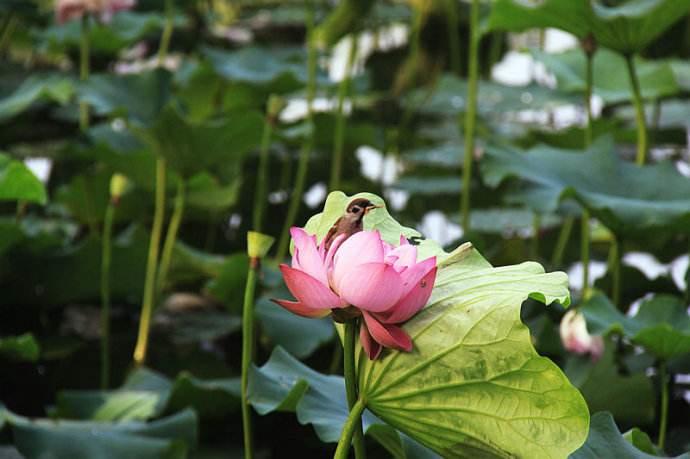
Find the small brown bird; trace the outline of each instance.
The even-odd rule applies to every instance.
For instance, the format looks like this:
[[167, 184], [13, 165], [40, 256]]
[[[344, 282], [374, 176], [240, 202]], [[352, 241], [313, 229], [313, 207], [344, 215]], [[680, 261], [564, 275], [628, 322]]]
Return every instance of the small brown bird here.
[[331, 228], [323, 240], [327, 251], [337, 236], [344, 234], [348, 237], [358, 232], [363, 230], [363, 218], [368, 212], [374, 209], [384, 207], [379, 205], [375, 205], [365, 198], [357, 198], [348, 204], [345, 214], [338, 219]]

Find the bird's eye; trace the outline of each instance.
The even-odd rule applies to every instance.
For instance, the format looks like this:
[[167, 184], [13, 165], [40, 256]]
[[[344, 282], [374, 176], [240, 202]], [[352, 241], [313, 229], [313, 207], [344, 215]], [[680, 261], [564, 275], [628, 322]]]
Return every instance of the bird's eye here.
[[359, 206], [353, 206], [351, 210], [352, 210], [353, 213], [359, 213], [361, 209]]

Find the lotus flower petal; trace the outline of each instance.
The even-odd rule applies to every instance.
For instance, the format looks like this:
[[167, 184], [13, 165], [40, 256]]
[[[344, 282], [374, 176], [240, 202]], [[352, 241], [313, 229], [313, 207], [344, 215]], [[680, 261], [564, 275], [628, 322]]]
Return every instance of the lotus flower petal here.
[[403, 292], [403, 284], [399, 275], [392, 266], [384, 263], [368, 263], [366, 264], [358, 265], [341, 274], [341, 278], [337, 277], [337, 270], [334, 274], [334, 278], [338, 292], [343, 299], [350, 304], [362, 310], [377, 312], [383, 312], [394, 306], [399, 300]]
[[319, 249], [316, 242], [316, 237], [308, 234], [301, 228], [295, 227], [291, 227], [290, 232], [295, 245], [292, 260], [292, 268], [300, 270], [308, 274], [318, 280], [324, 285], [328, 285], [327, 269], [324, 262], [324, 258]]
[[414, 284], [413, 288], [388, 312], [376, 314], [377, 319], [386, 324], [402, 323], [407, 321], [423, 308], [428, 301], [432, 291], [436, 276], [437, 270], [435, 264], [421, 280]]
[[290, 291], [304, 307], [315, 309], [329, 309], [343, 307], [344, 304], [339, 297], [332, 292], [328, 286], [306, 273], [297, 269], [292, 268], [284, 264], [280, 264], [280, 268], [287, 286]]
[[335, 291], [339, 292], [342, 279], [359, 265], [370, 263], [382, 263], [384, 258], [384, 248], [378, 231], [363, 231], [355, 234], [346, 239], [340, 246], [334, 256], [333, 261], [333, 278]]
[[409, 352], [413, 348], [412, 340], [403, 329], [396, 325], [380, 323], [375, 317], [363, 310], [364, 324], [375, 341], [385, 347], [393, 348]]
[[366, 326], [362, 325], [360, 328], [360, 342], [364, 350], [368, 356], [370, 360], [374, 360], [378, 358], [382, 349], [381, 345], [373, 339]]
[[327, 309], [313, 309], [306, 306], [298, 301], [282, 300], [276, 299], [272, 299], [273, 302], [283, 307], [289, 311], [295, 314], [303, 317], [314, 318], [319, 318], [324, 317], [330, 314], [330, 311]]

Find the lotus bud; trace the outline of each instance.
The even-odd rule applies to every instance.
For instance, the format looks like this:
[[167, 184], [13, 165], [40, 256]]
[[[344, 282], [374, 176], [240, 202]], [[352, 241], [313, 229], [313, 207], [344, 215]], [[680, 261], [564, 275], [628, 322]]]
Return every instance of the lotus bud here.
[[590, 335], [587, 329], [586, 320], [583, 314], [572, 309], [563, 316], [560, 325], [560, 334], [563, 345], [568, 351], [578, 354], [589, 354], [594, 361], [598, 360], [601, 356], [604, 350], [604, 344], [602, 336], [594, 336]]

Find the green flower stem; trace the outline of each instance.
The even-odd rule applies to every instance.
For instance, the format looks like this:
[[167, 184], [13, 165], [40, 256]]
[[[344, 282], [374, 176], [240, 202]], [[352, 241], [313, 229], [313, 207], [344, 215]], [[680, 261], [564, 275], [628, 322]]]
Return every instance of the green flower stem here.
[[[89, 15], [84, 14], [81, 20], [80, 43], [80, 80], [85, 81], [88, 79], [90, 70], [90, 60], [89, 56], [90, 52], [89, 31]], [[87, 101], [79, 101], [79, 122], [80, 130], [84, 131], [88, 129], [89, 125], [89, 107]]]
[[289, 230], [294, 225], [302, 198], [308, 169], [309, 159], [314, 141], [313, 107], [313, 102], [316, 90], [317, 49], [313, 35], [314, 25], [314, 7], [313, 2], [309, 2], [306, 26], [307, 30], [308, 52], [307, 111], [307, 124], [310, 130], [300, 152], [295, 182], [289, 204], [287, 214], [281, 235], [276, 255], [276, 261], [282, 261], [285, 257], [289, 247]]
[[100, 318], [101, 332], [101, 389], [105, 390], [109, 388], [110, 374], [110, 310], [111, 302], [110, 279], [111, 256], [112, 242], [112, 232], [116, 203], [111, 200], [108, 205], [105, 213], [102, 240], [101, 275], [100, 291], [101, 295], [101, 314]]
[[140, 318], [138, 336], [133, 357], [136, 365], [139, 366], [145, 364], [151, 320], [155, 298], [156, 284], [156, 274], [158, 263], [159, 249], [163, 224], [165, 208], [166, 164], [164, 159], [158, 158], [156, 164], [156, 178], [155, 205], [154, 216], [149, 245], [144, 290], [141, 314]]
[[662, 360], [659, 364], [659, 371], [661, 390], [661, 411], [659, 431], [658, 447], [662, 450], [664, 450], [668, 419], [669, 397], [668, 378], [666, 361]]
[[272, 137], [274, 120], [268, 115], [263, 129], [260, 151], [259, 163], [257, 175], [256, 195], [255, 195], [253, 215], [253, 230], [261, 233], [264, 212], [266, 207], [269, 158], [269, 151]]
[[645, 117], [643, 102], [641, 94], [639, 82], [635, 67], [633, 55], [630, 54], [626, 56], [626, 60], [631, 86], [636, 116], [637, 132], [637, 147], [636, 164], [640, 165], [644, 165], [646, 161], [646, 155], [648, 146], [646, 122]]
[[357, 47], [358, 43], [357, 36], [353, 34], [349, 50], [345, 69], [345, 73], [338, 87], [338, 102], [336, 114], [334, 137], [334, 150], [329, 183], [329, 191], [334, 191], [339, 189], [340, 185], [344, 146], [345, 142], [345, 133], [346, 117], [344, 113], [344, 102], [350, 90], [354, 63], [357, 53]]
[[242, 400], [242, 412], [244, 447], [244, 457], [247, 459], [253, 458], [253, 444], [251, 418], [251, 414], [248, 397], [248, 381], [249, 369], [252, 362], [254, 350], [254, 303], [257, 274], [259, 267], [259, 258], [251, 258], [248, 273], [244, 297], [243, 316], [243, 328], [242, 337], [243, 341], [242, 354], [241, 392]]
[[[585, 105], [587, 116], [587, 121], [585, 129], [585, 148], [589, 148], [593, 140], [593, 118], [592, 114], [591, 101], [593, 89], [593, 57], [595, 52], [596, 46], [594, 38], [590, 36], [585, 39], [582, 44], [586, 58], [586, 74]], [[582, 268], [582, 297], [586, 300], [589, 296], [589, 276], [590, 254], [590, 214], [588, 208], [583, 208], [581, 219], [581, 244], [580, 244]]]
[[617, 308], [621, 309], [622, 305], [620, 304], [621, 298], [620, 299], [621, 287], [621, 244], [618, 238], [614, 235], [611, 243], [609, 255], [609, 268], [612, 278], [612, 288], [611, 295], [612, 301]]
[[[355, 349], [356, 335], [358, 328], [358, 323], [355, 321], [349, 321], [344, 324], [344, 342], [343, 346], [344, 368], [344, 374], [348, 406], [351, 414], [347, 421], [353, 425], [351, 427], [345, 426], [337, 449], [341, 451], [341, 444], [344, 437], [349, 436], [345, 451], [340, 453], [345, 455], [339, 456], [337, 450], [335, 457], [343, 457], [347, 457], [347, 450], [354, 435], [354, 441], [355, 457], [358, 459], [364, 459], [366, 455], [361, 419], [361, 413], [364, 407], [357, 408], [357, 404], [362, 400], [358, 400], [355, 355]], [[359, 414], [352, 415], [358, 411], [359, 409]], [[350, 428], [351, 432], [347, 433]]]
[[357, 426], [361, 426], [361, 416], [365, 407], [365, 403], [362, 399], [358, 399], [350, 411], [349, 415], [345, 423], [334, 455], [334, 459], [347, 459], [348, 457], [349, 449], [353, 439], [353, 435], [357, 430]]
[[177, 188], [172, 215], [168, 227], [165, 240], [163, 246], [161, 258], [157, 276], [157, 295], [160, 295], [164, 287], [170, 267], [175, 244], [184, 212], [186, 191], [185, 186], [185, 181], [180, 177], [177, 182]]
[[2, 31], [0, 35], [0, 56], [4, 55], [5, 51], [9, 45], [13, 34], [17, 24], [18, 20], [17, 16], [11, 12], [6, 16], [6, 17], [1, 28]]
[[589, 295], [589, 276], [590, 254], [590, 214], [588, 209], [583, 209], [581, 219], [581, 242], [580, 247], [581, 251], [582, 273], [582, 296], [585, 300]]
[[552, 264], [554, 267], [558, 267], [562, 265], [564, 253], [571, 235], [572, 230], [575, 220], [574, 216], [567, 216], [564, 220], [560, 230], [552, 258]]
[[474, 147], [474, 136], [476, 116], [478, 76], [478, 50], [480, 38], [479, 21], [479, 0], [472, 0], [470, 15], [470, 34], [468, 84], [467, 91], [467, 108], [464, 121], [464, 154], [462, 178], [461, 214], [462, 218], [461, 224], [466, 235], [470, 230], [470, 189], [472, 173], [472, 167]]
[[588, 148], [592, 143], [593, 137], [592, 114], [591, 100], [593, 88], [593, 52], [585, 51], [586, 59], [586, 78], [585, 101], [585, 105], [587, 117], [587, 122], [585, 128], [585, 147]]
[[458, 77], [461, 73], [461, 60], [460, 47], [459, 26], [458, 9], [457, 0], [446, 0], [445, 4], [446, 8], [448, 33], [448, 44], [449, 62], [450, 70]]
[[163, 67], [169, 48], [174, 26], [174, 15], [173, 0], [165, 0], [165, 7], [166, 19], [160, 41], [158, 53], [158, 65]]
[[541, 216], [535, 212], [533, 216], [532, 229], [533, 234], [530, 247], [530, 258], [534, 260], [538, 259], [539, 253], [539, 240], [540, 236]]

